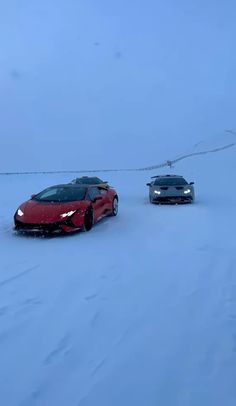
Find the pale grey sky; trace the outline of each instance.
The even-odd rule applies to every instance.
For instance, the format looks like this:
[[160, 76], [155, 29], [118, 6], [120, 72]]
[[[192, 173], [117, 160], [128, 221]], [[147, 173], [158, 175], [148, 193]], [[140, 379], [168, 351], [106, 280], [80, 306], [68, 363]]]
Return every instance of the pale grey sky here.
[[182, 0], [132, 0], [128, 1], [94, 0], [0, 0], [0, 144], [2, 155], [0, 170], [57, 169], [78, 169], [86, 167], [137, 166], [147, 165], [169, 158], [208, 136], [223, 133], [224, 128], [235, 128], [236, 86], [235, 82], [236, 60], [235, 44], [236, 32], [236, 1], [202, 0], [196, 1]]

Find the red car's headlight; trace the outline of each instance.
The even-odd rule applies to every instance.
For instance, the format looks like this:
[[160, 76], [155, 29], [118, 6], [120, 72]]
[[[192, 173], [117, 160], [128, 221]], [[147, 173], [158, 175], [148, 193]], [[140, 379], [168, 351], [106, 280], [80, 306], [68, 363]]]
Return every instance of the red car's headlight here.
[[61, 218], [65, 218], [70, 217], [76, 212], [76, 210], [72, 210], [72, 211], [67, 212], [60, 215]]
[[17, 211], [17, 215], [21, 217], [24, 215], [23, 211], [19, 208]]

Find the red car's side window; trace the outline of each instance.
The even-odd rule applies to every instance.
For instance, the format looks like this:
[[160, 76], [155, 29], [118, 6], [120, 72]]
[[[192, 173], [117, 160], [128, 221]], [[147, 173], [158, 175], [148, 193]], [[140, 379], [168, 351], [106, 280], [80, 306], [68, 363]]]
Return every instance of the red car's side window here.
[[104, 189], [101, 188], [100, 190], [100, 194], [105, 197], [107, 196], [108, 192], [108, 190]]
[[100, 191], [97, 187], [93, 187], [89, 189], [88, 194], [89, 200], [93, 201], [95, 198], [96, 197], [101, 195]]

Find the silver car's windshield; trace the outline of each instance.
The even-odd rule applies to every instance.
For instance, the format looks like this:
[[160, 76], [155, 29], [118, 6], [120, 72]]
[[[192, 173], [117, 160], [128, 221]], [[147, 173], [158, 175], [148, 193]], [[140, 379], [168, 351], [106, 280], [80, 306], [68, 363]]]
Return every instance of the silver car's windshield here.
[[174, 178], [169, 177], [171, 178], [157, 178], [154, 183], [155, 186], [179, 186], [186, 185], [188, 184], [186, 180], [183, 178]]

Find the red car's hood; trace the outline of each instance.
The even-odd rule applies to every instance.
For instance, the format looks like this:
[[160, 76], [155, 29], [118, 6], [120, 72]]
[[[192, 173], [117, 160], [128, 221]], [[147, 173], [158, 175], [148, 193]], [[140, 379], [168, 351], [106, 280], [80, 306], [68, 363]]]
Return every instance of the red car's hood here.
[[85, 208], [86, 204], [85, 202], [53, 203], [38, 202], [34, 200], [29, 200], [21, 205], [20, 208], [24, 214], [21, 216], [16, 215], [19, 220], [25, 223], [39, 224], [56, 222], [66, 220], [66, 218], [62, 218], [61, 214], [69, 212], [69, 211], [81, 209]]

